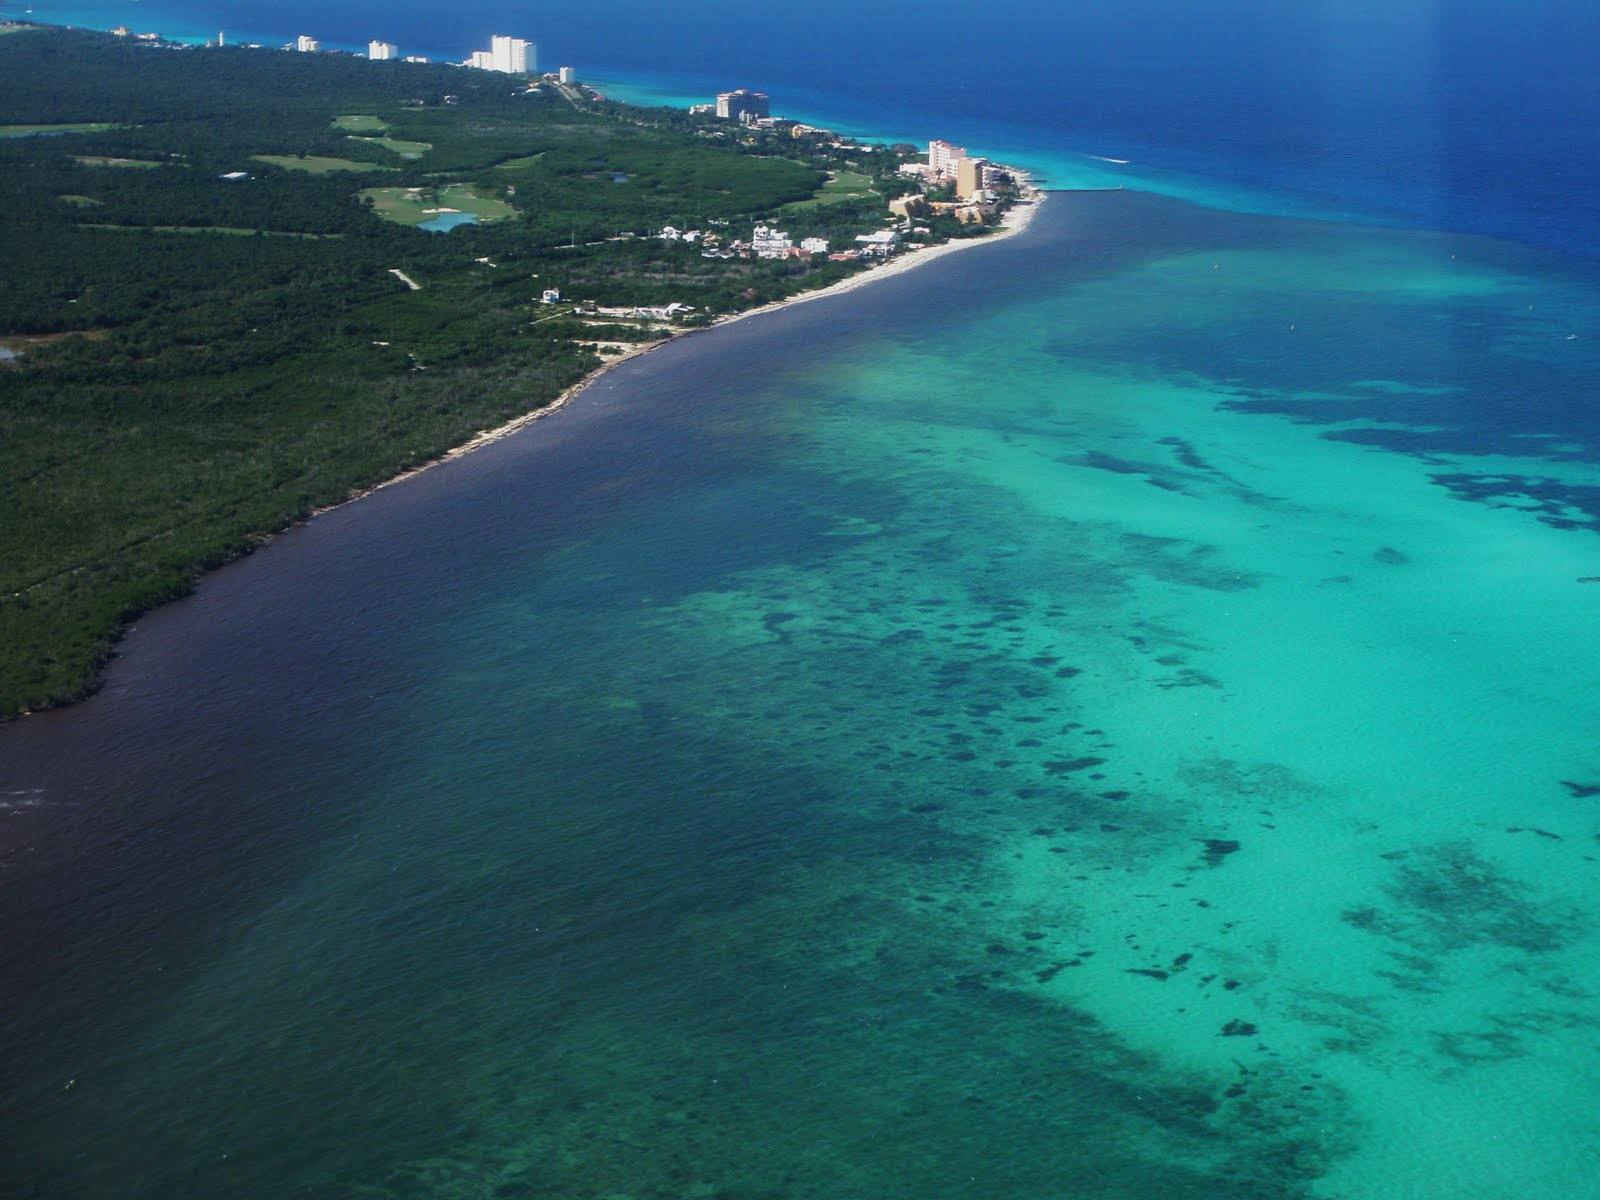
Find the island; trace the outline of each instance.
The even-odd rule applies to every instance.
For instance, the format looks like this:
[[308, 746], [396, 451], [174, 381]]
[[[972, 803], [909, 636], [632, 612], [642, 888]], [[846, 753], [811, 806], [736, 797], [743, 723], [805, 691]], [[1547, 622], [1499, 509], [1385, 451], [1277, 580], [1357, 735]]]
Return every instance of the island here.
[[766, 114], [766, 97], [740, 89], [692, 111], [615, 104], [571, 75], [512, 73], [385, 57], [178, 43], [12, 23], [0, 41], [0, 237], [6, 269], [0, 300], [0, 720], [86, 696], [128, 621], [191, 588], [198, 576], [309, 516], [555, 409], [601, 370], [647, 348], [740, 315], [880, 274], [1019, 224], [1036, 195], [1024, 174], [935, 140], [929, 147], [872, 144]]

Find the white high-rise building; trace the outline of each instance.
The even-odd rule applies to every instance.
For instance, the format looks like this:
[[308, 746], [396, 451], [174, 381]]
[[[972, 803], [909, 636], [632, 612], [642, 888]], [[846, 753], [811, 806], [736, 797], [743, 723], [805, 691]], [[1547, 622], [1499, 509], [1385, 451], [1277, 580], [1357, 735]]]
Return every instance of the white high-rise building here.
[[475, 68], [513, 74], [528, 74], [536, 72], [536, 47], [533, 42], [504, 35], [492, 35], [490, 49], [474, 51], [464, 65]]
[[957, 162], [967, 157], [965, 148], [944, 141], [936, 139], [929, 142], [928, 165], [935, 172], [940, 174], [953, 173]]
[[307, 35], [302, 34], [297, 37], [295, 47], [298, 52], [307, 53], [314, 53], [318, 51], [320, 46], [318, 40]]
[[503, 35], [492, 35], [490, 53], [493, 65], [490, 69], [506, 73], [523, 74], [536, 70], [536, 47], [531, 41]]
[[564, 85], [571, 85], [576, 83], [576, 76], [575, 69], [569, 66], [564, 66], [559, 69], [559, 82]]
[[370, 40], [368, 47], [368, 56], [371, 61], [388, 61], [396, 58], [399, 50], [395, 44], [377, 40]]

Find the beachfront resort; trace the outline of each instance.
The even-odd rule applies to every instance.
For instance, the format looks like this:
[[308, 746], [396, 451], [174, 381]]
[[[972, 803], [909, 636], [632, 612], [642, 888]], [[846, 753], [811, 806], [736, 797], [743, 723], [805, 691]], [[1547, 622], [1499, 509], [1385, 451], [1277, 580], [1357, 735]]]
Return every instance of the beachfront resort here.
[[[936, 137], [924, 149], [904, 143], [893, 147], [893, 174], [886, 182], [851, 170], [832, 170], [818, 199], [755, 219], [740, 230], [722, 218], [695, 225], [665, 222], [649, 236], [674, 249], [692, 248], [702, 260], [784, 264], [805, 275], [820, 266], [875, 266], [906, 252], [995, 225], [1008, 207], [1030, 195], [1025, 175]], [[858, 154], [867, 146], [827, 128], [774, 113], [771, 95], [753, 87], [735, 87], [687, 109], [700, 137], [751, 153]], [[360, 196], [379, 216], [437, 233], [511, 217], [515, 210], [510, 197], [479, 196], [469, 184], [381, 186], [362, 189]], [[436, 64], [517, 77], [530, 97], [545, 92], [576, 106], [605, 102], [601, 92], [580, 83], [572, 66], [539, 74], [534, 40], [499, 33], [459, 62]], [[637, 305], [610, 305], [556, 286], [537, 289], [540, 306], [556, 305], [581, 321], [636, 320], [656, 336], [712, 319], [704, 307], [683, 296]], [[796, 228], [794, 222], [838, 204], [841, 212], [867, 201], [877, 203], [876, 228]], [[426, 56], [403, 55], [397, 43], [373, 37], [367, 44], [365, 58], [373, 62], [428, 63]], [[302, 34], [280, 48], [298, 54], [361, 57], [357, 52], [328, 47], [314, 35]], [[350, 118], [349, 132], [361, 138], [385, 133], [362, 118]], [[424, 143], [387, 142], [415, 159]], [[157, 44], [163, 40], [119, 27], [115, 34]], [[605, 240], [623, 242], [642, 236], [640, 231], [621, 230]], [[221, 176], [236, 183], [250, 180], [251, 173], [239, 169]], [[627, 172], [614, 173], [613, 182], [627, 182]], [[221, 31], [213, 45], [227, 45]]]

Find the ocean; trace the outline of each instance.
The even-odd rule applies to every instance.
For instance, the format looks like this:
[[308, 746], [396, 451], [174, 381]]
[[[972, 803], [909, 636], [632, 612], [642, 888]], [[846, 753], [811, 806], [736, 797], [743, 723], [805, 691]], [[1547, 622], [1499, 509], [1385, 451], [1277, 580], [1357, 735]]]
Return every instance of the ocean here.
[[281, 0], [265, 8], [232, 0], [6, 0], [0, 14], [103, 28], [124, 24], [198, 41], [225, 30], [230, 40], [276, 45], [308, 32], [330, 47], [363, 50], [371, 37], [396, 42], [402, 51], [458, 61], [496, 32], [516, 31], [537, 41], [542, 70], [568, 63], [621, 97], [704, 100], [735, 85], [764, 88], [779, 111], [849, 130], [921, 142], [942, 135], [982, 152], [1029, 164], [1059, 186], [1128, 185], [1215, 205], [1319, 216], [1355, 216], [1500, 236], [1594, 256], [1600, 249], [1600, 10], [1588, 0], [1337, 0], [1285, 5], [1269, 0], [1126, 0], [1116, 5], [999, 0], [980, 6], [885, 0], [870, 5], [820, 0], [801, 9], [719, 0], [599, 0], [583, 6], [534, 8], [501, 0], [461, 0], [447, 8], [401, 0]]
[[[1578, 6], [1370, 6], [1144, 5], [1109, 11], [817, 9], [785, 17], [713, 5], [550, 14], [529, 32], [632, 95], [689, 96], [721, 61], [815, 117], [896, 137], [947, 134], [1036, 167], [1059, 186], [1117, 177], [1125, 190], [1053, 194], [1027, 232], [866, 287], [685, 339], [613, 370], [563, 412], [489, 447], [318, 518], [139, 622], [94, 700], [0, 730], [0, 1186], [11, 1197], [946, 1197], [1573, 1200], [1600, 1195], [1600, 927], [1600, 694], [1594, 686], [1600, 514], [1600, 265], [1592, 261], [1593, 83], [1578, 67], [1592, 15]], [[386, 37], [454, 53], [511, 18], [470, 2], [449, 13], [387, 11]], [[357, 42], [380, 10], [352, 4], [295, 29]], [[206, 29], [230, 7], [171, 4], [160, 11]]]

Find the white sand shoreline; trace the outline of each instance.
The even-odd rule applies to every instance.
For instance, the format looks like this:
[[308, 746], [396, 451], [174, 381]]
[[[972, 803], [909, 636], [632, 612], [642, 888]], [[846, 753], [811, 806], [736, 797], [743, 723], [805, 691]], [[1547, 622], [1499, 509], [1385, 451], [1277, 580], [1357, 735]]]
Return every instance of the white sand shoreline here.
[[[320, 506], [279, 530], [254, 537], [241, 555], [249, 554], [320, 515], [344, 507], [512, 435], [537, 420], [562, 410], [597, 380], [617, 366], [665, 344], [798, 304], [837, 295], [904, 273], [950, 253], [995, 242], [1025, 230], [1046, 198], [1046, 193], [1027, 184], [1024, 189], [1024, 200], [1011, 207], [993, 232], [986, 236], [954, 240], [934, 246], [908, 251], [882, 265], [861, 272], [839, 282], [722, 318], [702, 329], [688, 330], [649, 342], [634, 344], [593, 370], [547, 404], [477, 434], [440, 455], [365, 488], [359, 489], [335, 503]], [[104, 665], [95, 668], [87, 694], [98, 691], [105, 678]], [[135, 620], [121, 626], [113, 638], [113, 648], [133, 629]], [[63, 708], [75, 704], [77, 700], [49, 705], [45, 709]], [[24, 709], [16, 715], [20, 719], [44, 710]], [[195, 574], [200, 577], [223, 563]]]
[[436, 457], [356, 492], [342, 500], [312, 510], [306, 520], [357, 501], [510, 436], [538, 420], [560, 411], [613, 368], [668, 343], [811, 301], [840, 295], [910, 271], [946, 255], [970, 248], [988, 245], [1026, 230], [1047, 196], [1046, 192], [1028, 186], [1023, 199], [1008, 210], [995, 230], [986, 236], [952, 240], [934, 246], [908, 251], [882, 264], [828, 286], [811, 290], [718, 319], [712, 325], [636, 344], [596, 368], [548, 403], [478, 434]]

